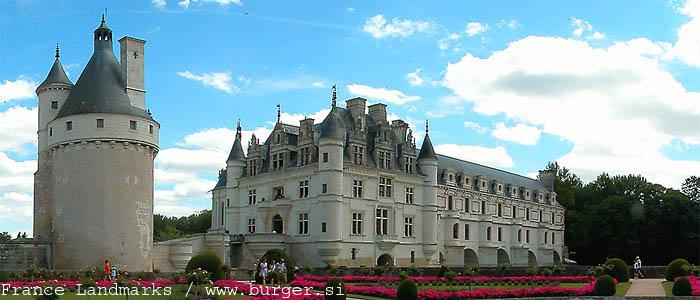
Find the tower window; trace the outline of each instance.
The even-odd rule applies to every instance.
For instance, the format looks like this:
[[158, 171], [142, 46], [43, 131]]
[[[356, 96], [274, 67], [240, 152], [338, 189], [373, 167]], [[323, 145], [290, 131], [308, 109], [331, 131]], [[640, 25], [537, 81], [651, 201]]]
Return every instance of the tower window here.
[[459, 235], [459, 224], [455, 223], [453, 226], [453, 239], [458, 239]]
[[498, 241], [502, 241], [502, 228], [500, 227], [498, 227], [497, 236], [498, 234], [497, 238], [498, 236]]
[[413, 202], [413, 188], [408, 188], [407, 186], [406, 190], [405, 201], [408, 204], [412, 204]]
[[256, 229], [255, 223], [256, 219], [248, 219], [248, 232], [251, 233], [255, 233]]
[[96, 122], [96, 127], [99, 128], [104, 128], [104, 119], [97, 119]]
[[153, 134], [154, 129], [153, 125], [149, 125], [149, 133], [152, 134]]
[[323, 183], [325, 184], [322, 184], [322, 193], [326, 193], [328, 192], [328, 188], [327, 190], [328, 187], [327, 184]]
[[72, 130], [72, 121], [67, 121], [66, 124], [66, 130]]
[[323, 155], [323, 162], [327, 162], [329, 161], [328, 157], [328, 153], [326, 152], [324, 152]]
[[50, 127], [49, 136], [52, 136], [52, 127]]
[[136, 130], [137, 124], [137, 122], [133, 120], [131, 120], [130, 123], [130, 129], [132, 130]]
[[490, 242], [491, 238], [491, 227], [487, 227], [487, 240], [489, 240]]
[[57, 109], [58, 107], [58, 102], [56, 101], [52, 101], [51, 104], [51, 108], [53, 109]]
[[465, 240], [469, 240], [470, 239], [469, 232], [469, 224], [465, 224], [464, 229], [465, 233], [464, 234], [464, 238]]
[[326, 222], [322, 222], [321, 225], [321, 232], [326, 232], [327, 230], [327, 226]]

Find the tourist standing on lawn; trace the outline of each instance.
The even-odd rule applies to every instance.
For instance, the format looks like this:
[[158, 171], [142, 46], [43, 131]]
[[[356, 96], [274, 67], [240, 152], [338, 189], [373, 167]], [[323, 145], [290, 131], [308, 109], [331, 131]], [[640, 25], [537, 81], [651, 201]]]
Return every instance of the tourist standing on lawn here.
[[[269, 268], [269, 272], [271, 273], [277, 271], [277, 265], [275, 260], [273, 259], [272, 258]], [[275, 277], [271, 277], [271, 285], [274, 285], [275, 283]]]
[[283, 276], [280, 281], [285, 284], [287, 283], [287, 269], [286, 267], [284, 258], [281, 258], [280, 262], [278, 264], [277, 270], [278, 268], [278, 270]]
[[266, 261], [266, 258], [263, 258], [259, 265], [260, 267], [260, 275], [262, 279], [263, 286], [265, 286], [266, 282], [266, 278], [268, 273], [268, 265]]
[[635, 259], [634, 264], [634, 273], [635, 279], [640, 278], [644, 278], [641, 270], [642, 266], [642, 262], [638, 255]]
[[105, 278], [109, 279], [110, 277], [110, 273], [111, 269], [108, 260], [105, 260], [105, 265], [104, 270]]

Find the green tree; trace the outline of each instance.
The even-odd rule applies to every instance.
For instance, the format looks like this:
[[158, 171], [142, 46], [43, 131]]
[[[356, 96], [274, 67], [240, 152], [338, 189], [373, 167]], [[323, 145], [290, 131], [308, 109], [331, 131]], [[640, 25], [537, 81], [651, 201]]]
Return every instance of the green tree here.
[[692, 176], [687, 178], [683, 184], [681, 189], [682, 193], [689, 197], [691, 202], [700, 202], [700, 177], [696, 176]]
[[1, 233], [0, 234], [0, 241], [8, 241], [12, 239], [12, 236], [7, 232], [3, 232]]

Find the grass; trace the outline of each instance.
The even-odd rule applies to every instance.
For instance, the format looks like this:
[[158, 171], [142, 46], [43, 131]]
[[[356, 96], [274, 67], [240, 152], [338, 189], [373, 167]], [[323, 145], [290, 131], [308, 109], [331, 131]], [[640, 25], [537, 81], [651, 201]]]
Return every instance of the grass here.
[[632, 283], [630, 282], [624, 282], [622, 283], [618, 283], [616, 286], [616, 292], [614, 296], [625, 296], [625, 295]]
[[[178, 299], [194, 299], [193, 293], [195, 292], [191, 291], [188, 298], [185, 298], [184, 295], [189, 285], [173, 285], [171, 291], [171, 295], [167, 296], [162, 295], [160, 296], [150, 295], [153, 290], [149, 290], [147, 295], [132, 295], [127, 298], [130, 300], [136, 300], [159, 299], [163, 300]], [[82, 294], [78, 295], [74, 292], [67, 292], [58, 298], [61, 300], [122, 300], [126, 299], [126, 295], [90, 295], [90, 296]], [[0, 292], [0, 299], [25, 300], [33, 300], [37, 298], [34, 296], [21, 296], [7, 295], [3, 296]], [[225, 298], [235, 299], [244, 298], [249, 298], [248, 296], [240, 295], [234, 295], [230, 296], [225, 296]], [[200, 286], [200, 294], [204, 292], [204, 288]], [[165, 290], [161, 289], [159, 293], [163, 294]], [[143, 290], [139, 290], [140, 293], [144, 293]]]
[[675, 282], [669, 281], [664, 281], [663, 280], [662, 285], [665, 291], [666, 296], [672, 296], [672, 291], [674, 283]]

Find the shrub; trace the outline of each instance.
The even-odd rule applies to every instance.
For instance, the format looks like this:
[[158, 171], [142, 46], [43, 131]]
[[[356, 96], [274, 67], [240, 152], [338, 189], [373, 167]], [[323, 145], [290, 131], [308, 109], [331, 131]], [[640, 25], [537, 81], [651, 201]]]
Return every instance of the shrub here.
[[684, 264], [685, 265], [689, 265], [689, 262], [687, 260], [678, 258], [674, 260], [670, 263], [668, 265], [665, 272], [665, 277], [667, 281], [674, 281], [675, 277], [686, 275], [683, 269]]
[[209, 272], [212, 281], [215, 281], [223, 279], [222, 262], [217, 254], [213, 252], [203, 252], [203, 253], [193, 256], [190, 260], [186, 266], [186, 272], [190, 272], [199, 268], [206, 270]]
[[225, 264], [224, 263], [221, 268], [225, 278], [223, 279], [229, 279], [228, 276], [229, 270], [229, 266]]
[[287, 282], [293, 281], [295, 277], [293, 270], [294, 264], [291, 258], [286, 254], [284, 250], [280, 249], [271, 249], [267, 250], [263, 257], [267, 259], [268, 264], [273, 260], [280, 262], [283, 258], [285, 261], [285, 265], [287, 269]]
[[404, 280], [408, 278], [408, 277], [407, 273], [402, 271], [403, 272], [399, 272], [398, 275], [398, 277], [402, 280]]
[[310, 274], [313, 272], [313, 268], [311, 266], [307, 265], [303, 267], [304, 271], [305, 271]]
[[397, 299], [402, 300], [413, 300], [417, 299], [418, 295], [418, 288], [414, 281], [409, 279], [404, 279], [401, 283], [397, 289]]
[[409, 267], [408, 266], [407, 272], [408, 270], [408, 274], [410, 274], [412, 276], [418, 276], [420, 273], [420, 269], [414, 265], [413, 265]]
[[672, 293], [675, 296], [690, 296], [692, 291], [691, 285], [690, 282], [687, 277], [681, 277], [673, 284]]
[[457, 275], [456, 273], [452, 271], [449, 271], [444, 273], [444, 277], [451, 283], [455, 278]]
[[385, 268], [381, 266], [377, 266], [373, 269], [373, 273], [378, 277], [381, 277], [385, 272]]
[[440, 270], [438, 272], [437, 276], [440, 277], [445, 277], [445, 273], [450, 272], [451, 270], [448, 266], [444, 265], [441, 265]]
[[4, 270], [0, 270], [0, 282], [7, 282], [11, 281], [10, 279], [10, 275], [8, 271]]
[[158, 268], [154, 268], [153, 271], [153, 273], [157, 274], [161, 273], [161, 270]]
[[565, 272], [566, 268], [564, 265], [558, 264], [560, 265], [555, 265], [553, 271], [553, 275], [561, 275]]
[[613, 278], [617, 279], [618, 283], [623, 282], [628, 282], [630, 278], [628, 265], [621, 259], [617, 258], [612, 258], [607, 260], [605, 264], [609, 264], [614, 266], [612, 270], [607, 273], [613, 277]]
[[338, 268], [334, 265], [327, 265], [327, 267], [326, 268], [329, 275], [338, 275], [339, 273], [339, 272]]
[[542, 275], [545, 276], [551, 276], [552, 274], [552, 270], [548, 268], [544, 268], [541, 272]]
[[475, 264], [471, 266], [470, 269], [471, 272], [476, 273], [479, 271], [479, 267], [478, 264]]
[[362, 275], [369, 276], [373, 274], [371, 273], [373, 273], [371, 268], [365, 267], [367, 268], [363, 268], [360, 270], [360, 274]]
[[594, 286], [594, 295], [599, 296], [612, 296], [616, 293], [616, 288], [615, 283], [612, 277], [608, 275], [604, 275], [597, 279]]
[[346, 299], [347, 295], [346, 291], [345, 282], [341, 279], [337, 278], [333, 278], [326, 282], [324, 290], [324, 300], [339, 300]]

